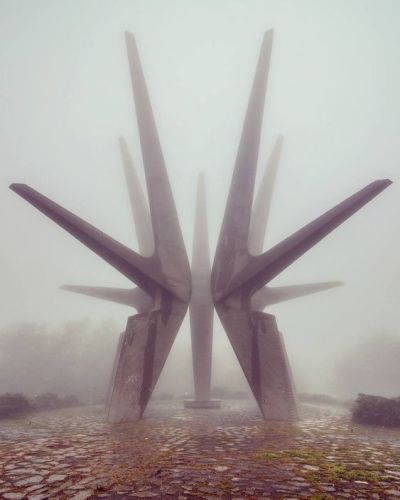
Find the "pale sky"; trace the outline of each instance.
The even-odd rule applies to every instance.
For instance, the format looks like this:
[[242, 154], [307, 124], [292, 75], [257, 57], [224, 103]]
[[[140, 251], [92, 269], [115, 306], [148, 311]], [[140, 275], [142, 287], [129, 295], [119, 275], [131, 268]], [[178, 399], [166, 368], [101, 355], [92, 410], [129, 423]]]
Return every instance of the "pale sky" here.
[[[58, 291], [63, 283], [129, 287], [129, 281], [8, 189], [11, 182], [25, 182], [127, 245], [137, 248], [117, 144], [118, 135], [125, 134], [142, 177], [142, 165], [124, 41], [124, 30], [135, 33], [187, 248], [191, 252], [196, 177], [199, 171], [205, 171], [212, 252], [218, 235], [254, 69], [264, 30], [275, 29], [259, 165], [261, 171], [277, 134], [284, 133], [283, 153], [274, 196], [266, 249], [373, 180], [388, 177], [395, 183], [277, 278], [272, 284], [294, 284], [312, 281], [344, 280], [344, 287], [270, 308], [277, 320], [300, 383], [315, 391], [327, 390], [338, 359], [372, 331], [388, 331], [400, 336], [399, 322], [400, 276], [399, 243], [400, 219], [400, 2], [393, 0], [259, 0], [58, 0], [0, 0], [0, 223], [2, 238], [0, 248], [0, 327], [22, 321], [57, 323], [74, 318], [114, 318], [123, 330], [130, 308]], [[232, 371], [239, 371], [221, 325], [215, 321], [216, 361], [214, 383], [223, 364], [232, 363]], [[186, 320], [176, 340], [175, 352], [184, 352], [189, 367], [189, 328]], [[165, 370], [174, 371], [171, 360]]]

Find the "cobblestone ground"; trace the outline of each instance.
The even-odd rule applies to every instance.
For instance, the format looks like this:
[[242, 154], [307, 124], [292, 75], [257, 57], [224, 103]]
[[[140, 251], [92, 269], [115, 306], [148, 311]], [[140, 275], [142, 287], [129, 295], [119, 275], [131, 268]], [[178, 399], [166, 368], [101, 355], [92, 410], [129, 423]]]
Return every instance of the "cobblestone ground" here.
[[300, 423], [293, 426], [263, 423], [252, 401], [237, 402], [225, 402], [221, 410], [184, 410], [179, 402], [153, 402], [148, 410], [144, 421], [131, 424], [110, 425], [105, 422], [102, 407], [89, 407], [41, 413], [24, 420], [0, 422], [0, 498], [37, 500], [51, 498], [83, 500], [87, 498], [160, 498], [179, 499], [204, 498], [283, 498], [289, 499], [302, 498], [320, 499], [339, 498], [400, 498], [400, 431], [353, 427], [347, 414], [329, 409], [303, 406]]

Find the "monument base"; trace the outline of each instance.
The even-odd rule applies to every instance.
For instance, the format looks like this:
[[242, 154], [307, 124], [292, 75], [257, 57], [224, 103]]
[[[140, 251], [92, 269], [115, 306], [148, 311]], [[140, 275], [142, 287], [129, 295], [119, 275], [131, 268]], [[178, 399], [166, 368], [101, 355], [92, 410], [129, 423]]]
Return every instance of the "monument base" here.
[[221, 407], [221, 400], [217, 399], [213, 399], [202, 401], [190, 399], [191, 400], [184, 400], [184, 407], [188, 409], [217, 409]]

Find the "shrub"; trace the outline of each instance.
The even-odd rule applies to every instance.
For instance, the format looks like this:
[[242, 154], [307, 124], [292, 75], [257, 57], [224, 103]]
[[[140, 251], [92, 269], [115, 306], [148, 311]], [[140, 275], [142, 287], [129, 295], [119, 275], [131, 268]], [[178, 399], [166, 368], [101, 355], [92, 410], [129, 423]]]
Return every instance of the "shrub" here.
[[51, 393], [45, 393], [37, 396], [33, 399], [33, 405], [36, 410], [44, 410], [62, 408], [74, 406], [78, 406], [80, 403], [77, 397], [73, 395], [67, 396], [60, 398], [57, 394]]
[[359, 394], [357, 399], [352, 409], [352, 418], [354, 422], [362, 424], [386, 426], [391, 427], [400, 427], [400, 398], [388, 398], [363, 394]]
[[7, 393], [0, 396], [0, 418], [6, 418], [18, 416], [26, 413], [31, 410], [31, 406], [28, 399], [22, 394], [16, 393]]
[[65, 407], [69, 407], [78, 406], [81, 404], [79, 400], [76, 396], [72, 395], [71, 395], [63, 397], [60, 401], [61, 402], [61, 406]]
[[33, 404], [36, 410], [42, 410], [58, 408], [61, 406], [61, 401], [57, 394], [51, 393], [45, 393], [37, 396], [33, 399]]

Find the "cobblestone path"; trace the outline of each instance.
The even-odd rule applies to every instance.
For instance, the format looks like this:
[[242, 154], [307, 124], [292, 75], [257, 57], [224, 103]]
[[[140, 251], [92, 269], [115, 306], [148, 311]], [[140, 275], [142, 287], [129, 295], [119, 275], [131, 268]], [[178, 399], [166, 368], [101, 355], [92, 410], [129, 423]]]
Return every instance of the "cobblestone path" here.
[[347, 413], [304, 405], [300, 422], [296, 425], [268, 424], [262, 421], [257, 409], [251, 401], [225, 402], [222, 410], [185, 410], [176, 402], [152, 402], [144, 420], [137, 423], [113, 425], [105, 423], [102, 407], [88, 407], [42, 413], [31, 416], [30, 420], [0, 421], [0, 498], [37, 500], [51, 498], [83, 500], [89, 498], [164, 498], [168, 499], [215, 498], [238, 499], [274, 498], [285, 499], [308, 498], [317, 500], [335, 498], [400, 498], [400, 432], [352, 426]]

